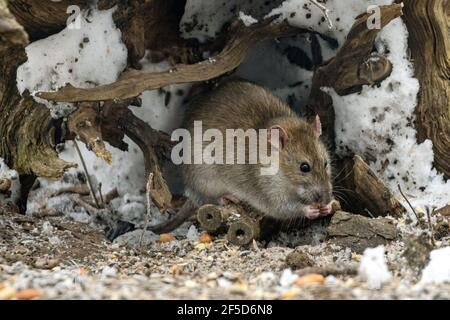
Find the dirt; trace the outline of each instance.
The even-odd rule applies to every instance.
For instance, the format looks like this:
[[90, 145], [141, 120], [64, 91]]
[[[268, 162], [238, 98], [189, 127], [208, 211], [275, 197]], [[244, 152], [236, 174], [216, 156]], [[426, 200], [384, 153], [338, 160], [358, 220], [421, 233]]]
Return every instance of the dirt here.
[[[255, 242], [251, 245], [243, 248], [231, 245], [222, 237], [216, 237], [210, 242], [203, 243], [178, 235], [176, 240], [162, 243], [158, 240], [142, 241], [146, 245], [127, 246], [107, 242], [102, 229], [70, 220], [66, 217], [44, 217], [24, 216], [11, 212], [1, 212], [0, 220], [0, 298], [14, 299], [26, 296], [22, 290], [34, 289], [32, 298], [37, 299], [266, 299], [403, 299], [413, 298], [434, 299], [450, 299], [450, 284], [428, 286], [422, 289], [415, 286], [421, 275], [417, 269], [409, 268], [403, 255], [404, 242], [394, 241], [386, 245], [388, 265], [393, 274], [393, 281], [379, 290], [369, 290], [356, 271], [361, 256], [357, 253], [330, 243], [324, 236], [324, 226], [318, 223], [303, 231], [280, 235], [269, 242]], [[311, 273], [319, 273], [326, 277], [323, 284], [295, 285], [296, 277]], [[140, 236], [139, 230], [133, 233]]]

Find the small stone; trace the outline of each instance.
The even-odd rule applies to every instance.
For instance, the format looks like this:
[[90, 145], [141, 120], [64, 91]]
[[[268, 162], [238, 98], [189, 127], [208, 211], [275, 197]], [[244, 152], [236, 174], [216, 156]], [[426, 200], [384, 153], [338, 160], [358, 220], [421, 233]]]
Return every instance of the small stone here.
[[314, 265], [314, 261], [310, 258], [309, 254], [304, 251], [296, 249], [292, 252], [288, 254], [286, 258], [286, 262], [287, 266], [294, 270], [303, 269], [308, 267], [312, 267]]

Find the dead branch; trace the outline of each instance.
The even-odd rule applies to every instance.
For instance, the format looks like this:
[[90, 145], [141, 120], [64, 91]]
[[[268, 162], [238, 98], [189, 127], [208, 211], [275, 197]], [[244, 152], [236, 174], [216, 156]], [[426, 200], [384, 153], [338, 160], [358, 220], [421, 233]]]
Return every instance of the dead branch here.
[[104, 198], [104, 203], [105, 205], [108, 204], [113, 200], [119, 197], [118, 189], [116, 188], [114, 188], [106, 194]]
[[56, 92], [43, 92], [37, 93], [38, 97], [49, 100], [61, 102], [94, 101], [123, 100], [136, 97], [145, 90], [152, 90], [172, 84], [190, 83], [209, 80], [231, 71], [240, 65], [245, 58], [248, 51], [251, 48], [258, 42], [268, 39], [281, 37], [299, 33], [305, 31], [290, 26], [286, 23], [281, 23], [277, 24], [272, 22], [277, 18], [276, 16], [259, 23], [246, 28], [241, 22], [235, 23], [229, 33], [231, 37], [224, 49], [214, 58], [191, 65], [179, 64], [167, 71], [155, 73], [147, 73], [132, 69], [124, 73], [117, 82], [111, 84], [88, 89], [79, 89], [69, 85]]
[[98, 116], [101, 107], [97, 104], [85, 103], [81, 103], [78, 109], [68, 117], [67, 128], [72, 135], [73, 136], [68, 139], [77, 137], [86, 144], [87, 148], [95, 153], [97, 157], [105, 160], [108, 164], [112, 164], [112, 155], [106, 148], [102, 138], [101, 120]]
[[68, 0], [52, 1], [30, 0], [15, 0], [13, 1], [9, 1], [8, 5], [12, 13], [20, 24], [24, 27], [32, 40], [41, 39], [58, 32], [62, 30], [67, 26], [67, 22], [70, 16], [67, 12], [68, 7], [72, 5], [78, 6], [81, 9], [88, 8], [90, 0]]
[[54, 148], [56, 144], [55, 121], [51, 118], [49, 110], [44, 106], [35, 102], [31, 97], [21, 97], [16, 87], [16, 72], [19, 65], [26, 61], [26, 54], [24, 48], [27, 44], [28, 38], [23, 29], [9, 12], [5, 0], [0, 0], [0, 16], [1, 20], [0, 31], [0, 84], [0, 134], [2, 138], [0, 142], [0, 157], [4, 158], [8, 166], [13, 168], [21, 175], [35, 175], [55, 179], [60, 178], [66, 169], [77, 165], [59, 159]]
[[325, 265], [327, 266], [319, 267], [309, 267], [301, 269], [296, 272], [297, 275], [301, 277], [312, 273], [316, 274], [320, 274], [326, 277], [330, 275], [337, 276], [347, 275], [348, 276], [352, 276], [357, 274], [357, 267], [355, 266], [337, 265]]
[[122, 140], [125, 134], [137, 144], [144, 154], [145, 170], [147, 176], [153, 172], [152, 186], [150, 191], [152, 199], [160, 210], [164, 210], [170, 207], [172, 196], [163, 176], [160, 165], [163, 159], [169, 159], [168, 154], [172, 146], [169, 135], [153, 129], [144, 121], [135, 116], [128, 108], [126, 103], [121, 105], [110, 103], [105, 103], [100, 114], [102, 126], [102, 135], [110, 144], [123, 150], [127, 150], [127, 146]]
[[429, 138], [433, 143], [435, 169], [445, 174], [445, 178], [450, 178], [450, 74], [450, 39], [449, 34], [450, 22], [450, 0], [406, 0], [404, 9], [405, 13], [404, 17], [409, 33], [409, 46], [414, 64], [415, 77], [420, 81], [420, 91], [418, 95], [418, 105], [416, 109], [417, 121], [416, 127], [418, 132], [417, 139], [419, 143]]
[[[340, 96], [359, 91], [363, 85], [370, 85], [380, 82], [389, 76], [392, 70], [392, 65], [383, 55], [371, 55], [376, 38], [381, 29], [368, 29], [367, 24], [370, 14], [363, 14], [357, 18], [350, 31], [345, 42], [335, 57], [316, 70], [313, 77], [312, 84], [312, 88], [307, 105], [307, 109], [306, 116], [313, 116], [318, 114], [321, 118], [325, 133], [325, 139], [334, 147], [334, 111], [331, 97], [326, 93], [322, 91], [322, 87], [332, 87]], [[402, 5], [398, 4], [381, 6], [381, 28], [385, 26], [394, 19], [402, 15]]]
[[362, 213], [367, 210], [375, 217], [390, 215], [396, 217], [407, 211], [396, 198], [392, 192], [364, 161], [360, 156], [356, 156], [352, 159], [344, 159], [344, 165], [342, 171], [344, 177], [335, 190], [342, 192], [345, 196], [345, 201], [340, 203], [345, 207], [347, 199], [351, 205], [351, 211]]
[[83, 185], [79, 185], [66, 187], [60, 188], [54, 191], [47, 195], [45, 196], [48, 198], [59, 196], [65, 194], [78, 194], [84, 196], [88, 195], [90, 194], [90, 190], [88, 186], [84, 184]]
[[448, 205], [444, 207], [436, 210], [434, 212], [435, 215], [440, 215], [450, 217], [450, 205]]

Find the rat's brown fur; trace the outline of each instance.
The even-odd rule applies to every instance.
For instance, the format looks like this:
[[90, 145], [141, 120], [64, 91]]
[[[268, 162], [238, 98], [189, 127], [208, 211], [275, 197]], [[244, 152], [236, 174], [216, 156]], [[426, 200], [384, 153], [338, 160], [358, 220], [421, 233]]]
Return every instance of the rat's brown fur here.
[[[221, 85], [209, 94], [192, 101], [188, 109], [184, 123], [184, 128], [188, 129], [193, 137], [193, 122], [201, 120], [203, 131], [212, 128], [220, 130], [225, 138], [225, 129], [268, 129], [274, 126], [281, 127], [287, 133], [288, 141], [280, 152], [280, 168], [277, 174], [265, 176], [260, 174], [261, 164], [212, 164], [182, 164], [182, 171], [187, 195], [195, 204], [216, 203], [222, 196], [231, 195], [249, 204], [259, 211], [272, 217], [285, 219], [305, 216], [306, 207], [327, 205], [331, 200], [331, 188], [330, 175], [329, 156], [312, 125], [298, 117], [287, 105], [263, 88], [245, 81], [230, 81]], [[310, 173], [302, 173], [299, 167], [302, 162], [308, 162], [311, 167]]]

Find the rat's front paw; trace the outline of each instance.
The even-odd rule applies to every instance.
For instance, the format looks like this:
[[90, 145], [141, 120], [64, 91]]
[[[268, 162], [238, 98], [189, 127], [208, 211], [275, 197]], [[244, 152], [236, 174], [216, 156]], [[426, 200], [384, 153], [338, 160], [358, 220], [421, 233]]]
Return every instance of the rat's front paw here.
[[321, 212], [320, 209], [314, 206], [308, 205], [310, 206], [306, 206], [305, 211], [304, 213], [306, 218], [312, 220], [316, 219], [321, 216]]
[[331, 201], [330, 203], [324, 206], [319, 207], [320, 215], [322, 216], [326, 216], [332, 214], [332, 206]]

